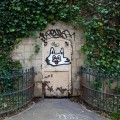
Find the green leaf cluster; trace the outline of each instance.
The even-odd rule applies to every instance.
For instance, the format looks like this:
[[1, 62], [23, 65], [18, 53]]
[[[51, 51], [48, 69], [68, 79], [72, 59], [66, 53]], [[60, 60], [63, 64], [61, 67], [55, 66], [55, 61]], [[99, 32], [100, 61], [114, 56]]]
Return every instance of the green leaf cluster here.
[[[2, 67], [0, 67], [0, 69], [5, 68], [7, 69], [6, 65], [13, 67], [12, 66], [13, 62], [9, 55], [10, 55], [10, 52], [14, 49], [15, 45], [19, 43], [23, 37], [27, 37], [30, 35], [34, 35], [34, 31], [46, 29], [44, 28], [50, 23], [55, 23], [53, 22], [59, 20], [67, 22], [68, 21], [72, 21], [78, 25], [82, 25], [84, 27], [86, 42], [82, 49], [87, 56], [87, 60], [85, 62], [87, 66], [104, 71], [105, 72], [112, 72], [113, 75], [118, 76], [120, 73], [120, 39], [119, 41], [120, 35], [120, 24], [119, 20], [120, 16], [119, 5], [120, 7], [120, 2], [117, 0], [81, 0], [1, 0], [0, 3], [0, 63]], [[39, 47], [38, 46], [34, 47], [36, 48], [35, 52], [38, 53], [39, 49]]]
[[119, 120], [120, 118], [120, 109], [116, 112], [115, 112], [110, 115], [112, 120]]
[[[0, 65], [3, 67], [0, 67], [0, 70], [5, 69], [3, 68], [9, 69], [10, 65], [12, 69], [12, 63], [13, 63], [9, 56], [11, 51], [14, 49], [15, 45], [19, 43], [23, 37], [27, 37], [30, 35], [34, 35], [34, 31], [46, 29], [44, 28], [49, 24], [47, 23], [52, 23], [56, 20], [67, 21], [73, 19], [76, 15], [79, 9], [78, 7], [70, 2], [72, 0], [1, 0], [0, 3]], [[38, 53], [39, 49], [38, 45], [35, 52]]]
[[87, 56], [87, 60], [85, 61], [86, 65], [95, 69], [98, 69], [103, 71], [107, 73], [110, 72], [114, 75], [116, 76], [120, 75], [120, 19], [119, 21], [120, 16], [120, 12], [119, 8], [120, 4], [119, 0], [93, 0], [81, 0], [79, 3], [80, 12], [75, 21], [74, 22], [78, 24], [83, 25], [85, 33], [86, 42], [82, 49]]

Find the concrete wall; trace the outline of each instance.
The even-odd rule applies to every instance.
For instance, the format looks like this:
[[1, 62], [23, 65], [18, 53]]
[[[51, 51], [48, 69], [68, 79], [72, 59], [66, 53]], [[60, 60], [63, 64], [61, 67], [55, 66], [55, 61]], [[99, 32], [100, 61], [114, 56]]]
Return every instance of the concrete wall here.
[[[41, 82], [42, 80], [42, 42], [39, 37], [39, 34], [40, 32], [36, 32], [37, 37], [35, 38], [30, 37], [28, 38], [24, 38], [22, 42], [21, 42], [17, 45], [16, 46], [14, 50], [11, 54], [12, 58], [15, 60], [20, 60], [24, 68], [29, 68], [33, 66], [34, 66], [36, 74], [35, 79], [35, 96], [41, 96], [42, 94]], [[84, 36], [83, 32], [81, 28], [77, 29], [77, 30], [69, 24], [64, 23], [59, 21], [60, 22], [57, 22], [53, 25], [48, 25], [46, 29], [43, 31], [42, 32], [44, 32], [48, 30], [53, 29], [69, 30], [69, 31], [71, 34], [75, 32], [75, 40], [71, 39], [73, 50], [72, 59], [71, 63], [72, 61], [71, 67], [72, 65], [72, 74], [71, 72], [72, 78], [72, 95], [74, 96], [78, 94], [79, 94], [79, 75], [77, 74], [79, 70], [80, 66], [82, 66], [84, 62], [85, 57], [81, 51], [80, 50], [84, 43]], [[35, 54], [35, 45], [38, 44], [40, 45], [40, 50], [38, 54]]]

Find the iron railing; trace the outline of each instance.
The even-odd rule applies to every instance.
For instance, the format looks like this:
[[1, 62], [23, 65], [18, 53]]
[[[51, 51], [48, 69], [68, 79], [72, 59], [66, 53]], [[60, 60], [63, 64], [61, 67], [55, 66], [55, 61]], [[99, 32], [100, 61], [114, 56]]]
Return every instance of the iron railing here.
[[29, 68], [31, 69], [27, 69], [23, 71], [24, 70], [19, 71], [13, 70], [15, 71], [11, 70], [13, 71], [8, 71], [0, 73], [0, 115], [7, 113], [9, 113], [21, 108], [22, 107], [24, 106], [33, 99], [34, 95], [33, 97], [34, 85], [34, 68]]
[[103, 74], [102, 72], [95, 70], [94, 70], [87, 68], [81, 68], [81, 78], [80, 82], [81, 88], [81, 98], [85, 101], [92, 106], [97, 108], [103, 111], [111, 113], [117, 111], [119, 108], [120, 110], [120, 77], [114, 77], [110, 74]]

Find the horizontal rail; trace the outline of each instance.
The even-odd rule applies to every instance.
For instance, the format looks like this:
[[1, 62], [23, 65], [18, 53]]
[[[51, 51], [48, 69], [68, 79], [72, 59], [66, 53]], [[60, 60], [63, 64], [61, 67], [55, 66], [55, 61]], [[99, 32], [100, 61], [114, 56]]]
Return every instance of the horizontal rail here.
[[34, 86], [35, 85], [32, 85], [24, 89], [19, 90], [19, 91], [8, 93], [0, 95], [0, 97], [4, 97], [5, 96], [14, 94], [25, 91]]
[[120, 95], [119, 95], [108, 93], [103, 92], [95, 90], [86, 86], [83, 84], [80, 85], [86, 88], [94, 91], [100, 93], [108, 95], [119, 96], [120, 98]]
[[1, 115], [12, 112], [26, 105], [33, 99], [34, 95], [34, 68], [30, 68], [32, 69], [25, 70], [25, 71], [21, 73], [22, 72], [18, 72], [16, 75], [15, 73], [13, 74], [8, 75], [8, 76], [4, 74], [5, 75], [1, 74], [0, 77], [0, 115]]
[[81, 68], [80, 80], [81, 92], [80, 97], [90, 105], [94, 107], [99, 108], [101, 110], [108, 112], [112, 112], [116, 111], [120, 109], [120, 78], [115, 76], [113, 76], [110, 74], [104, 74], [99, 71], [90, 69], [88, 68]]

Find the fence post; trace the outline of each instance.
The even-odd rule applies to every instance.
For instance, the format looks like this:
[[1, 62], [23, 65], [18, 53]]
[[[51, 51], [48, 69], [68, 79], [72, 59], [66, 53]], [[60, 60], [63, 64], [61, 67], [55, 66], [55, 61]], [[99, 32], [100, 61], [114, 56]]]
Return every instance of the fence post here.
[[83, 68], [81, 66], [80, 71], [80, 97], [84, 96], [83, 95], [83, 85], [82, 87], [83, 81], [83, 71], [82, 70]]

